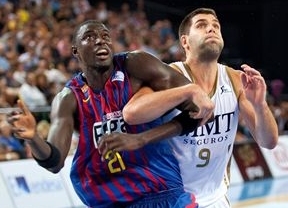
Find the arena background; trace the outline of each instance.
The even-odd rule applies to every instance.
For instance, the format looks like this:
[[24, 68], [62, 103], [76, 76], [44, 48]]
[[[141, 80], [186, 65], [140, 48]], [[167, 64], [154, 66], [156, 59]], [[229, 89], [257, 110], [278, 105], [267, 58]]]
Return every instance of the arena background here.
[[[225, 43], [225, 47], [222, 55], [220, 61], [224, 61], [237, 69], [244, 62], [250, 64], [259, 70], [267, 80], [279, 79], [288, 84], [288, 72], [286, 63], [288, 44], [287, 38], [288, 14], [287, 10], [288, 6], [288, 1], [282, 0], [152, 0], [145, 0], [145, 9], [148, 19], [152, 22], [158, 19], [167, 18], [172, 21], [176, 33], [181, 20], [188, 12], [198, 7], [210, 7], [215, 9], [222, 25], [222, 31]], [[110, 9], [117, 10], [123, 2], [128, 2], [132, 9], [136, 4], [136, 0], [117, 1], [111, 0], [106, 0], [107, 4]], [[284, 91], [286, 94], [288, 91], [288, 86], [286, 85]], [[99, 1], [90, 0], [92, 5]]]
[[[287, 95], [288, 79], [285, 62], [288, 45], [286, 36], [287, 30], [288, 1], [273, 0], [269, 1], [247, 0], [205, 0], [157, 0], [151, 1], [145, 0], [145, 9], [148, 18], [152, 23], [157, 20], [167, 18], [173, 22], [173, 28], [176, 34], [179, 23], [186, 14], [197, 7], [210, 7], [215, 9], [221, 22], [223, 35], [225, 42], [225, 48], [220, 60], [238, 69], [242, 63], [247, 63], [260, 70], [268, 82], [274, 79], [282, 79], [286, 85], [285, 91]], [[288, 207], [288, 136], [282, 134], [279, 144], [272, 152], [258, 147], [254, 142], [237, 143], [234, 148], [231, 167], [231, 181], [229, 193], [233, 208], [241, 207], [248, 208], [270, 207], [279, 208]], [[75, 194], [69, 179], [69, 170], [72, 156], [68, 156], [65, 167], [60, 173], [55, 175], [50, 173], [37, 165], [33, 159], [0, 162], [0, 208], [35, 208], [39, 207], [46, 208], [85, 208]], [[106, 0], [109, 9], [118, 10], [122, 2], [128, 2], [132, 8], [136, 6], [136, 0], [117, 1], [113, 0]], [[91, 0], [91, 4], [95, 4], [100, 1]], [[252, 155], [253, 157], [246, 157]]]

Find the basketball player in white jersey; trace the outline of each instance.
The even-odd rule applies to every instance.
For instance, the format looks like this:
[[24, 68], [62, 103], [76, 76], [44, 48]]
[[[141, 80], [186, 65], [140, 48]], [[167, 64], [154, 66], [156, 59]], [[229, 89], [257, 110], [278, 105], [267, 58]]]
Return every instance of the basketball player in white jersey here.
[[[278, 131], [276, 122], [266, 102], [266, 87], [265, 80], [258, 71], [245, 64], [241, 66], [243, 71], [233, 69], [217, 62], [224, 45], [221, 33], [221, 26], [214, 10], [207, 8], [199, 8], [187, 15], [183, 20], [179, 28], [179, 38], [186, 55], [185, 61], [169, 64], [184, 75], [194, 84], [206, 92], [215, 105], [213, 120], [201, 122], [197, 128], [189, 133], [185, 132], [183, 136], [177, 136], [170, 140], [179, 163], [185, 189], [195, 194], [198, 203], [200, 208], [229, 208], [230, 204], [226, 196], [229, 180], [227, 169], [232, 155], [233, 145], [236, 136], [239, 112], [243, 118], [255, 140], [262, 147], [271, 149], [276, 146], [278, 139]], [[125, 120], [130, 124], [144, 123], [162, 115], [171, 107], [172, 100], [183, 92], [178, 89], [178, 94], [173, 93], [173, 89], [158, 92], [154, 92], [149, 88], [142, 88], [123, 110]], [[150, 142], [148, 135], [140, 134], [136, 140], [134, 135], [118, 135], [113, 138], [105, 138], [105, 145], [111, 149], [118, 151], [137, 148]], [[190, 112], [191, 118], [197, 118], [197, 112]], [[174, 100], [175, 106], [180, 103]]]

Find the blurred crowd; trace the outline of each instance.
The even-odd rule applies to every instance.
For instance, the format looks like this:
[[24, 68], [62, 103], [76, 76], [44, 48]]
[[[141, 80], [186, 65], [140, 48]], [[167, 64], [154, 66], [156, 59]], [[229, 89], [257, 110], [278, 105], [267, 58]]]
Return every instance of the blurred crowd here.
[[[146, 51], [156, 56], [167, 63], [184, 59], [183, 54], [178, 44], [177, 35], [172, 28], [172, 22], [168, 19], [160, 19], [152, 23], [148, 19], [144, 9], [145, 0], [135, 0], [137, 7], [132, 10], [129, 3], [124, 3], [117, 9], [110, 9], [105, 1], [98, 1], [92, 5], [86, 0], [10, 0], [0, 0], [0, 108], [5, 109], [0, 112], [0, 161], [28, 158], [32, 156], [24, 141], [15, 138], [5, 120], [5, 111], [15, 107], [17, 99], [21, 98], [35, 114], [38, 122], [38, 132], [43, 139], [47, 139], [47, 134], [50, 126], [49, 115], [49, 108], [54, 95], [61, 90], [67, 80], [80, 70], [77, 60], [72, 56], [71, 49], [72, 34], [75, 26], [87, 19], [97, 19], [105, 23], [111, 31], [115, 52], [119, 52], [138, 49]], [[288, 102], [281, 101], [272, 90], [268, 94], [271, 107], [279, 124], [281, 134], [288, 131]], [[251, 137], [244, 124], [240, 123], [238, 140], [250, 139]], [[77, 134], [75, 133], [71, 150], [71, 155], [77, 143]]]

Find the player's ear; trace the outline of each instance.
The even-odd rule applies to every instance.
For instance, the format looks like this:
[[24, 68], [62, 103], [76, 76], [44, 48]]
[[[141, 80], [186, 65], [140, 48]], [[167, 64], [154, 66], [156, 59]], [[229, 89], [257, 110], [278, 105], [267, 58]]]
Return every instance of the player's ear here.
[[186, 46], [188, 42], [187, 37], [186, 35], [182, 35], [180, 38], [180, 44], [184, 49], [185, 47]]
[[72, 46], [72, 53], [75, 57], [77, 54], [77, 48], [74, 46]]

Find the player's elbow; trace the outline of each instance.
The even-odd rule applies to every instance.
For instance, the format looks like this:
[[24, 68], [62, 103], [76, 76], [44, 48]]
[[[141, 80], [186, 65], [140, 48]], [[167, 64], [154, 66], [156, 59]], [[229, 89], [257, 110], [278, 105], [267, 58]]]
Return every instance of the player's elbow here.
[[130, 125], [134, 125], [138, 124], [135, 114], [135, 111], [134, 113], [133, 108], [129, 108], [126, 106], [125, 106], [122, 112], [124, 121]]
[[268, 139], [264, 141], [262, 141], [262, 144], [260, 144], [261, 147], [272, 150], [273, 149], [277, 146], [278, 142], [278, 136], [273, 136]]
[[47, 169], [47, 170], [55, 174], [59, 173], [64, 166], [64, 164], [60, 164], [54, 167], [50, 168]]
[[267, 146], [268, 149], [273, 149], [277, 146], [278, 142], [278, 136], [274, 136], [270, 141]]

